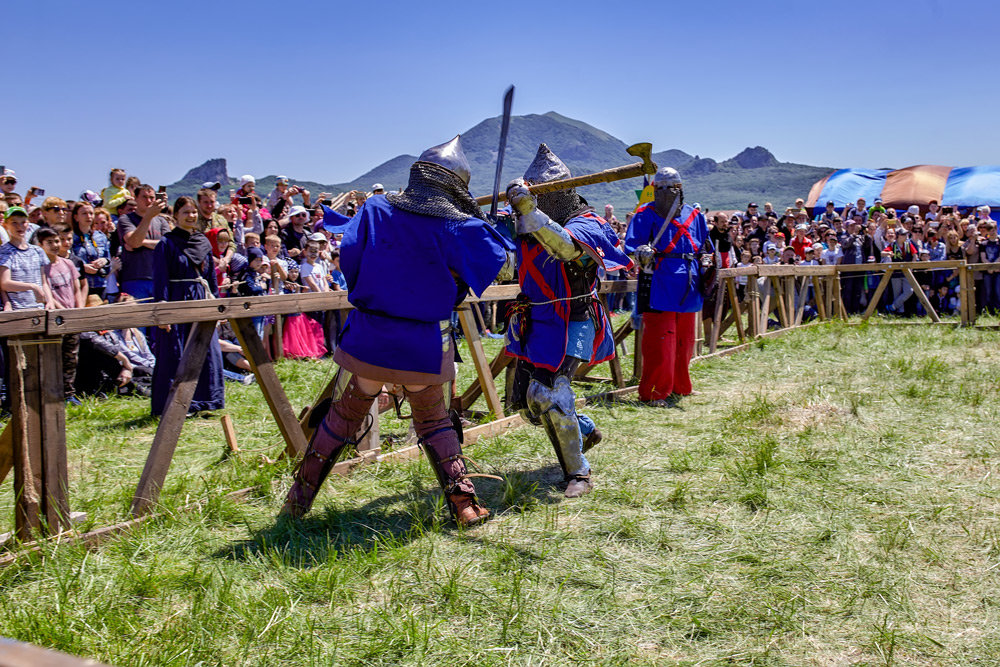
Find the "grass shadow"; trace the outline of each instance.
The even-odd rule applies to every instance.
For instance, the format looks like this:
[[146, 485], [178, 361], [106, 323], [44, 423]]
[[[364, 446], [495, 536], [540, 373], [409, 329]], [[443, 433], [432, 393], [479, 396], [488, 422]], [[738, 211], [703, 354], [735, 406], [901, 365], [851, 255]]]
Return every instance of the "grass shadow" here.
[[159, 418], [146, 413], [143, 417], [138, 417], [123, 421], [107, 422], [95, 426], [94, 430], [101, 432], [128, 431], [147, 427], [158, 423]]
[[242, 561], [265, 559], [288, 567], [310, 567], [339, 558], [348, 553], [376, 553], [383, 548], [403, 546], [430, 531], [443, 529], [446, 514], [440, 494], [429, 494], [419, 490], [375, 499], [359, 508], [339, 509], [332, 505], [314, 512], [301, 519], [279, 517], [272, 523], [252, 533], [250, 538], [232, 543], [214, 552], [213, 557], [227, 560]]

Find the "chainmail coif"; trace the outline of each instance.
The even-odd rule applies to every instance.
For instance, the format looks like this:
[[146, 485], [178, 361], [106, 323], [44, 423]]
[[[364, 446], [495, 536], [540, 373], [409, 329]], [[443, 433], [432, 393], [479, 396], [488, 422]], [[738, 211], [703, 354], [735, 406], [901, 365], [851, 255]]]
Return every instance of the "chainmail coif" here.
[[537, 195], [537, 205], [539, 209], [560, 225], [564, 225], [571, 219], [587, 211], [592, 211], [586, 200], [573, 189]]
[[472, 217], [486, 219], [480, 207], [475, 201], [462, 180], [450, 170], [431, 162], [417, 161], [411, 166], [408, 185], [401, 194], [387, 194], [386, 198], [392, 206], [411, 213], [442, 218], [455, 221], [462, 221]]

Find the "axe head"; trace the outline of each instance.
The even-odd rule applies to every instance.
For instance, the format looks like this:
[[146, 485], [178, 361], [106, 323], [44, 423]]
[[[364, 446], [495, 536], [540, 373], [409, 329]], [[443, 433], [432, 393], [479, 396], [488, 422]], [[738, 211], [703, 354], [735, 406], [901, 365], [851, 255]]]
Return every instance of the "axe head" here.
[[650, 174], [654, 174], [657, 170], [657, 165], [651, 160], [652, 146], [651, 142], [641, 142], [629, 146], [626, 150], [627, 154], [638, 157], [642, 160], [643, 168], [643, 173]]

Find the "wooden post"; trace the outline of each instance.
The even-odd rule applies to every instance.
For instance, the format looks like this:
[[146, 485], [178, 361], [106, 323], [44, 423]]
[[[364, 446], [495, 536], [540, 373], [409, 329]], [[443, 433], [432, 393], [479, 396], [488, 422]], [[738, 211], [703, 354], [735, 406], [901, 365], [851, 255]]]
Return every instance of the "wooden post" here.
[[[13, 449], [14, 458], [15, 524], [16, 535], [23, 541], [30, 541], [41, 528], [44, 493], [44, 472], [42, 458], [40, 400], [37, 371], [38, 365], [38, 351], [31, 338], [10, 338], [9, 343], [10, 360], [9, 360], [12, 403]], [[18, 343], [23, 341], [30, 343], [23, 347]]]
[[474, 317], [471, 311], [470, 304], [464, 303], [459, 306], [458, 313], [476, 372], [484, 392], [488, 408], [497, 420], [505, 417], [503, 406], [499, 398], [490, 369], [490, 364], [485, 355]]
[[804, 314], [804, 310], [806, 305], [807, 285], [809, 280], [809, 276], [802, 276], [801, 281], [802, 285], [797, 294], [797, 296], [794, 287], [801, 278], [792, 277], [793, 290], [792, 295], [793, 302], [796, 304], [793, 325], [797, 326], [801, 325]]
[[[959, 298], [960, 302], [959, 306], [961, 326], [971, 326], [974, 322], [974, 317], [970, 316], [969, 304], [970, 300], [974, 303], [974, 294], [971, 289], [970, 283], [972, 283], [971, 277], [971, 273], [965, 265], [958, 268], [960, 284]], [[974, 314], [974, 306], [972, 311]]]
[[296, 418], [295, 413], [274, 369], [273, 363], [268, 356], [251, 318], [231, 318], [230, 323], [253, 370], [260, 388], [283, 437], [286, 444], [286, 452], [291, 455], [304, 454], [308, 443]]
[[826, 295], [829, 293], [830, 285], [828, 277], [824, 276], [816, 276], [814, 280], [814, 288], [815, 302], [819, 321], [828, 320], [827, 314], [829, 311], [826, 305]]
[[62, 361], [62, 338], [40, 339], [38, 347], [40, 412], [45, 495], [43, 504], [48, 530], [54, 535], [70, 524], [70, 512], [68, 498], [68, 481], [65, 418], [65, 394]]
[[891, 275], [894, 270], [892, 267], [887, 268], [871, 300], [862, 316], [862, 320], [866, 320], [874, 313], [883, 294], [889, 285], [891, 280]]
[[231, 416], [227, 414], [221, 417], [221, 425], [227, 447], [230, 452], [239, 452], [240, 450], [238, 446], [234, 425]]
[[720, 331], [725, 294], [721, 283], [717, 285], [716, 296], [715, 309], [712, 321], [712, 328], [709, 343], [709, 349], [710, 353], [715, 353]]
[[[459, 409], [464, 410], [469, 409], [482, 393], [481, 383], [477, 380], [464, 392], [458, 397]], [[490, 371], [492, 379], [496, 377], [505, 369], [513, 367], [514, 357], [508, 356], [502, 349], [490, 364]]]
[[157, 501], [171, 463], [181, 431], [189, 409], [216, 325], [216, 321], [203, 321], [192, 324], [188, 336], [173, 383], [167, 398], [166, 407], [160, 419], [156, 433], [132, 502], [131, 513], [137, 517], [148, 512]]
[[760, 297], [758, 279], [757, 275], [749, 275], [747, 278], [747, 288], [746, 293], [749, 309], [748, 318], [749, 336], [756, 339], [760, 334]]
[[765, 278], [764, 283], [768, 288], [767, 292], [764, 297], [762, 305], [760, 309], [760, 316], [758, 336], [767, 333], [769, 321], [770, 313], [772, 309], [771, 302], [771, 298], [774, 293], [774, 285], [773, 280], [769, 278]]
[[902, 273], [913, 289], [918, 299], [923, 306], [928, 315], [933, 322], [937, 323], [941, 322], [940, 318], [934, 309], [929, 300], [916, 279], [910, 268], [903, 268]]
[[744, 343], [746, 339], [742, 317], [742, 312], [737, 295], [734, 278], [730, 277], [725, 279], [728, 294], [734, 315], [734, 320], [737, 328], [738, 336], [740, 343]]
[[[703, 311], [698, 312], [696, 318], [696, 332], [695, 351], [694, 349], [695, 356], [701, 356], [704, 346], [704, 318], [703, 320], [704, 309]], [[637, 332], [635, 344], [638, 351], [640, 341], [639, 332]]]
[[789, 316], [787, 308], [787, 299], [784, 281], [780, 277], [770, 276], [769, 278], [771, 282], [778, 312], [778, 316], [781, 328], [787, 328], [790, 324]]

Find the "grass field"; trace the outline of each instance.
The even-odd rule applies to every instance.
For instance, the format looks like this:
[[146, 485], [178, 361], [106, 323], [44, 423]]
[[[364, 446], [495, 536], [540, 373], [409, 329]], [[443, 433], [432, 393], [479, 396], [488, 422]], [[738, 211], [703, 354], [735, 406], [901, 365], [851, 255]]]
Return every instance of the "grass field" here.
[[[699, 394], [668, 410], [621, 403], [588, 409], [606, 435], [591, 457], [598, 488], [584, 499], [566, 501], [554, 485], [561, 477], [542, 431], [525, 427], [478, 443], [468, 454], [506, 481], [480, 481], [481, 496], [498, 515], [483, 527], [460, 531], [445, 519], [433, 476], [424, 459], [366, 467], [326, 485], [312, 513], [299, 524], [274, 521], [290, 481], [290, 463], [263, 464], [259, 454], [276, 455], [278, 435], [256, 387], [226, 386], [243, 453], [225, 460], [218, 420], [189, 420], [164, 491], [164, 517], [89, 553], [72, 546], [51, 547], [44, 563], [20, 563], [0, 571], [0, 634], [119, 665], [531, 664], [1000, 665], [1000, 551], [997, 413], [1000, 399], [1000, 333], [947, 327], [825, 324], [759, 343], [749, 352], [700, 364], [692, 369]], [[154, 429], [143, 400], [116, 400], [70, 409], [71, 504], [98, 527], [124, 518]], [[328, 379], [329, 365], [299, 362], [278, 367], [297, 408]], [[10, 521], [12, 497], [9, 480], [0, 490], [0, 533]], [[256, 493], [242, 503], [221, 498], [222, 492], [253, 485]], [[174, 512], [179, 505], [209, 497], [199, 511]]]

